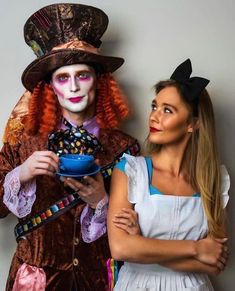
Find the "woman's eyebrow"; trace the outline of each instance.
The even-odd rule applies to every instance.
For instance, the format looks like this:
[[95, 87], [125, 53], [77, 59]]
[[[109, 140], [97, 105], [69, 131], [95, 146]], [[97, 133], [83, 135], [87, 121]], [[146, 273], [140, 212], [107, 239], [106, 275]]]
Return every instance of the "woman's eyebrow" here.
[[[174, 108], [176, 110], [178, 109], [173, 105], [168, 103], [164, 103], [161, 105], [166, 106], [168, 106]], [[151, 103], [152, 104], [157, 105], [157, 103], [155, 99], [153, 99]]]
[[176, 111], [177, 109], [174, 105], [167, 103], [163, 103], [164, 106], [168, 106], [174, 108]]

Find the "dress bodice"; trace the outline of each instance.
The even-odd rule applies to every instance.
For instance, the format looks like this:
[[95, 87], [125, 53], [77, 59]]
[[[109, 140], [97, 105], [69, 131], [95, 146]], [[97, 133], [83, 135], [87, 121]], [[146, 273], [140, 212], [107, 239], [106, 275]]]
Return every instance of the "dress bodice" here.
[[[134, 157], [124, 154], [126, 161], [124, 171], [128, 178], [128, 201], [133, 204], [135, 210], [138, 214], [139, 223], [143, 236], [156, 239], [177, 240], [197, 240], [206, 236], [208, 231], [208, 225], [202, 201], [201, 195], [184, 196], [166, 195], [158, 191], [151, 191], [150, 183], [151, 179], [149, 175], [148, 166], [144, 157]], [[178, 272], [163, 267], [157, 264], [145, 264], [125, 262], [120, 271], [118, 281], [114, 289], [116, 291], [130, 291], [137, 290], [142, 291], [146, 290], [157, 291], [171, 291], [175, 290], [180, 291], [192, 290], [197, 291], [212, 291], [214, 290], [206, 274]], [[222, 187], [221, 191], [223, 199], [224, 206], [226, 206], [228, 200], [229, 178], [225, 167], [221, 167], [222, 181]]]

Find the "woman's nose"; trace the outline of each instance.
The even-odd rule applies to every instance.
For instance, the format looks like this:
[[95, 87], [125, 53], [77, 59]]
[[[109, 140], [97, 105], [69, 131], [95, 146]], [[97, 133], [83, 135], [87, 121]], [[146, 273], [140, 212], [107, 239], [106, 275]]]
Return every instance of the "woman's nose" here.
[[157, 123], [159, 122], [160, 114], [159, 110], [154, 110], [156, 111], [151, 112], [150, 116], [150, 120], [154, 122], [158, 122]]
[[70, 90], [71, 92], [75, 92], [79, 91], [80, 88], [79, 83], [79, 79], [78, 81], [76, 77], [72, 77], [71, 79], [70, 86]]

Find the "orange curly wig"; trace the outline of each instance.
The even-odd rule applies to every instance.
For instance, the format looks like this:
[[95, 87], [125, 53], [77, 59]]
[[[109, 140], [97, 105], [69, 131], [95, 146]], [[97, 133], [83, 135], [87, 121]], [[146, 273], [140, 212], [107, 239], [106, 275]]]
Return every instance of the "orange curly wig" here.
[[[62, 116], [61, 112], [61, 108], [56, 96], [55, 95], [53, 90], [50, 85], [42, 81], [35, 88], [32, 93], [29, 104], [29, 111], [25, 123], [25, 130], [30, 135], [34, 135], [39, 134], [46, 137], [50, 133], [58, 128]], [[111, 74], [105, 74], [97, 77], [96, 116], [97, 122], [101, 128], [118, 128], [122, 120], [123, 120], [129, 115], [129, 109], [127, 104], [125, 101], [117, 83], [114, 79]]]

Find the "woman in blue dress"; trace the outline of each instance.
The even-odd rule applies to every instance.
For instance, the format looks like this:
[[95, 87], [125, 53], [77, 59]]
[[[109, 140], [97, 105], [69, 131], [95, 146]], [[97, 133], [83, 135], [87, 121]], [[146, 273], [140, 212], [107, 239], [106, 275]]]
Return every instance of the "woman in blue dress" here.
[[182, 291], [186, 290], [203, 291], [214, 291], [208, 275], [218, 275], [225, 267], [228, 254], [227, 240], [225, 232], [224, 209], [228, 201], [229, 177], [225, 167], [220, 166], [216, 146], [214, 117], [212, 104], [209, 96], [205, 88], [210, 81], [200, 77], [190, 77], [192, 70], [191, 63], [189, 59], [177, 67], [169, 80], [159, 82], [155, 87], [156, 95], [152, 102], [152, 109], [149, 119], [148, 156], [136, 157], [125, 155], [114, 171], [112, 178], [111, 194], [108, 217], [108, 226], [109, 242], [113, 259], [124, 261], [114, 290], [127, 290]]

